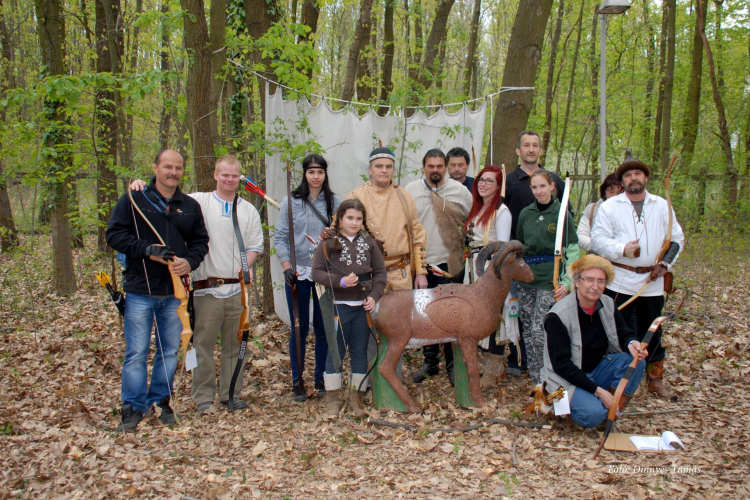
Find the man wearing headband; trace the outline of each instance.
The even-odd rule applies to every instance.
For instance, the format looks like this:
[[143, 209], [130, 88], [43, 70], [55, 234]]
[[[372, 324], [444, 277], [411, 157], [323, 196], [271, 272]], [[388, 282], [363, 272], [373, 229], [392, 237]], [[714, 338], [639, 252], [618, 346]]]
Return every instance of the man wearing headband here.
[[[619, 306], [638, 294], [637, 298], [621, 310], [623, 317], [642, 340], [654, 319], [660, 316], [665, 302], [663, 294], [666, 288], [664, 276], [670, 271], [684, 245], [684, 235], [672, 211], [672, 233], [667, 235], [670, 218], [670, 208], [666, 200], [645, 191], [650, 172], [648, 166], [627, 152], [625, 160], [617, 169], [616, 174], [625, 191], [601, 204], [591, 234], [593, 252], [611, 261], [615, 268], [615, 280], [607, 286], [605, 293], [614, 299], [615, 305]], [[650, 355], [647, 359], [648, 391], [673, 401], [677, 400], [678, 394], [663, 383], [665, 349], [661, 341], [662, 331], [660, 326], [651, 342]], [[669, 247], [659, 262], [655, 262], [665, 241], [670, 241]]]
[[640, 383], [645, 369], [644, 359], [648, 354], [615, 307], [614, 301], [603, 293], [605, 285], [612, 282], [615, 272], [610, 262], [599, 256], [590, 254], [570, 264], [567, 272], [574, 282], [575, 292], [569, 294], [554, 305], [544, 318], [545, 341], [544, 360], [541, 377], [547, 391], [552, 392], [561, 387], [568, 391], [572, 419], [581, 426], [588, 428], [595, 427], [603, 422], [613, 401], [614, 389], [635, 357], [639, 360], [619, 402], [619, 411], [623, 408]]

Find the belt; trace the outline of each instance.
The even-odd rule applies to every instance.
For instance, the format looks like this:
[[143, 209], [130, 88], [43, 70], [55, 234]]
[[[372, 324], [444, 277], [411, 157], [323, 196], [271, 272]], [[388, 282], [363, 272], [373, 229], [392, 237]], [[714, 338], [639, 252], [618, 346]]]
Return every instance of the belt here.
[[193, 284], [195, 290], [198, 290], [218, 287], [227, 284], [234, 284], [239, 283], [239, 278], [220, 278], [210, 277], [204, 280], [194, 281]]
[[527, 265], [535, 265], [550, 262], [554, 262], [554, 255], [547, 254], [545, 255], [539, 255], [524, 257], [524, 260]]
[[387, 272], [395, 270], [402, 269], [406, 268], [410, 263], [410, 259], [408, 255], [409, 254], [405, 254], [400, 256], [394, 257], [400, 259], [394, 264], [386, 267]]
[[637, 274], [645, 274], [649, 273], [653, 270], [654, 266], [644, 267], [635, 267], [629, 266], [615, 262], [611, 262], [613, 266], [628, 270]]

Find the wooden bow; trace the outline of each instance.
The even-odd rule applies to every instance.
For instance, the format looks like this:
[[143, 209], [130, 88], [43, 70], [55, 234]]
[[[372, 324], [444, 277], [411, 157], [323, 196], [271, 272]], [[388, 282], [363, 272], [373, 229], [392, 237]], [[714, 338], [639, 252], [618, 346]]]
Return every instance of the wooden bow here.
[[[182, 324], [181, 343], [183, 358], [184, 359], [190, 340], [193, 335], [187, 308], [188, 302], [188, 294], [180, 276], [176, 275], [172, 269], [172, 265], [171, 261], [168, 265], [173, 286], [175, 298], [179, 300], [180, 304], [176, 310]], [[128, 194], [131, 204], [154, 233], [161, 244], [165, 246], [167, 245], [159, 233], [134, 201], [130, 187], [128, 187]]]
[[[670, 247], [671, 243], [673, 224], [673, 216], [672, 203], [669, 189], [671, 173], [678, 157], [677, 153], [675, 153], [672, 158], [671, 162], [664, 180], [665, 196], [668, 206], [669, 219], [667, 232], [665, 236], [663, 244], [655, 259], [654, 266], [658, 265]], [[621, 310], [631, 303], [643, 293], [651, 281], [650, 275], [641, 288], [629, 299], [618, 307], [618, 310]]]

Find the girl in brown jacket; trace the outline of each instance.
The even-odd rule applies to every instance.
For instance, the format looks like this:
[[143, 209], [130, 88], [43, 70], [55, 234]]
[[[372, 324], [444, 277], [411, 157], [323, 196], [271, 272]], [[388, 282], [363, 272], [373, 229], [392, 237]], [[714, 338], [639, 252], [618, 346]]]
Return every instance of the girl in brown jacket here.
[[[332, 237], [318, 245], [313, 261], [312, 277], [315, 282], [332, 289], [334, 297], [334, 308], [337, 319], [337, 340], [338, 352], [343, 356], [348, 346], [352, 373], [350, 397], [352, 410], [355, 415], [362, 415], [365, 410], [359, 405], [357, 391], [367, 373], [367, 351], [369, 328], [366, 315], [374, 309], [376, 303], [384, 292], [387, 282], [387, 275], [381, 250], [383, 244], [371, 237], [366, 226], [366, 209], [358, 199], [352, 199], [342, 202], [337, 211]], [[341, 367], [336, 371], [329, 349], [324, 377], [328, 401], [326, 413], [331, 416], [338, 415], [344, 403], [340, 396], [343, 379]]]

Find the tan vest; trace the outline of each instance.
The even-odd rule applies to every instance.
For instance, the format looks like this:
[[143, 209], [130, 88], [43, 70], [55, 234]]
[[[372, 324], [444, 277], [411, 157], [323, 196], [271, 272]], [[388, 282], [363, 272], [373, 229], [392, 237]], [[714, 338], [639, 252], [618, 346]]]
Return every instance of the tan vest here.
[[[544, 324], [549, 314], [554, 313], [558, 316], [568, 331], [571, 342], [571, 360], [580, 369], [582, 364], [582, 353], [583, 349], [578, 314], [577, 294], [574, 292], [569, 294], [553, 306], [543, 319], [542, 324]], [[608, 353], [622, 352], [619, 344], [614, 317], [614, 301], [609, 297], [603, 294], [600, 300], [604, 306], [597, 312], [600, 316], [609, 342]], [[545, 329], [544, 366], [541, 371], [541, 379], [546, 385], [546, 389], [551, 393], [561, 386], [568, 390], [569, 399], [571, 399], [576, 388], [565, 379], [554, 372], [547, 347], [547, 333]]]

